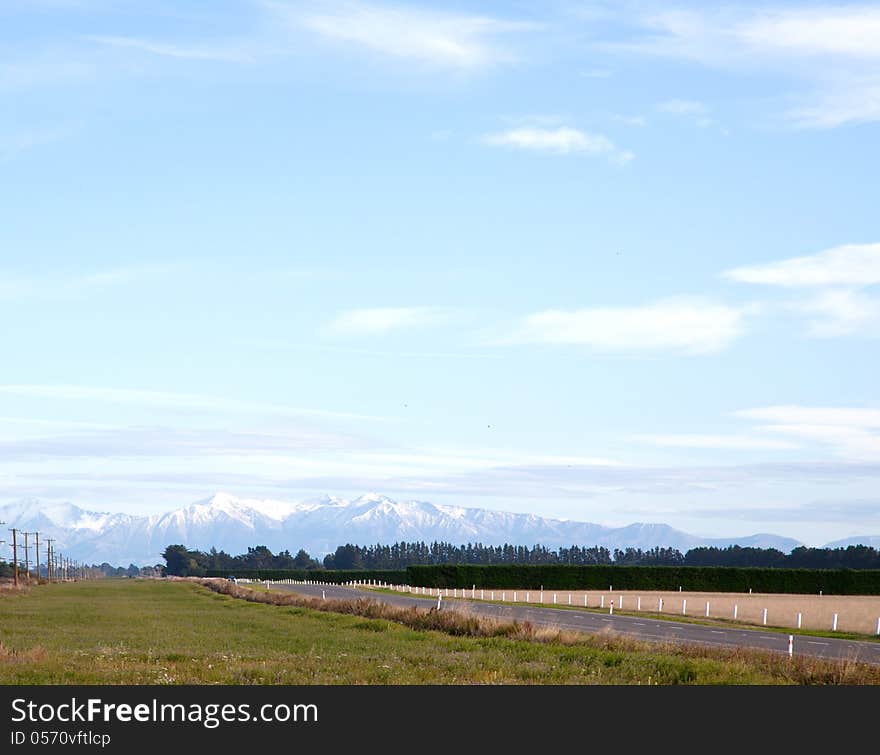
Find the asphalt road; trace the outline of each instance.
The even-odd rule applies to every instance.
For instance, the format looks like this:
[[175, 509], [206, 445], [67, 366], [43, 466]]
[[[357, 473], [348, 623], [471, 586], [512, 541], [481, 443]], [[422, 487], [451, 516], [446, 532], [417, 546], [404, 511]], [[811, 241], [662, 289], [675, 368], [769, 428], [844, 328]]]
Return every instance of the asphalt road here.
[[[605, 629], [646, 641], [687, 643], [727, 647], [746, 647], [773, 651], [788, 654], [788, 634], [764, 631], [760, 629], [737, 629], [623, 615], [611, 615], [588, 611], [502, 604], [443, 598], [441, 610], [452, 610], [466, 605], [468, 612], [478, 615], [509, 620], [528, 621], [535, 625], [546, 626], [591, 633]], [[855, 660], [880, 666], [880, 643], [798, 635], [794, 635], [793, 653], [825, 658]], [[436, 606], [438, 599], [378, 592], [334, 585], [272, 585], [273, 589], [291, 591], [320, 598], [323, 590], [328, 598], [352, 599], [368, 597], [380, 602], [398, 606], [417, 606], [425, 608]]]

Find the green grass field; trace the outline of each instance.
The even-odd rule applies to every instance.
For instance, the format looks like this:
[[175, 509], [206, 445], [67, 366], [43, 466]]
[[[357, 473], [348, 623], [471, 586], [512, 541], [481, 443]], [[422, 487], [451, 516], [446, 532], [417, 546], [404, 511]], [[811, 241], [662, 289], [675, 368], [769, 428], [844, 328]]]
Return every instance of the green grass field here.
[[880, 683], [880, 670], [858, 670], [851, 664], [811, 665], [768, 654], [700, 651], [653, 647], [606, 636], [563, 644], [494, 637], [457, 637], [434, 631], [415, 630], [386, 620], [251, 602], [212, 592], [194, 583], [141, 580], [105, 580], [58, 585], [44, 585], [20, 594], [0, 594], [0, 684], [438, 684], [453, 683], [698, 684]]

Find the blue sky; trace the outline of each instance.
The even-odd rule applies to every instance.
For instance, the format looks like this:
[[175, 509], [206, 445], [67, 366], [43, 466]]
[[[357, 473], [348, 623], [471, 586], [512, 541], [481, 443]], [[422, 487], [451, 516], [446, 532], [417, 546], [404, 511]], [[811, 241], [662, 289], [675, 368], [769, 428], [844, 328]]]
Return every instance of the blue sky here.
[[877, 397], [880, 261], [876, 178], [880, 166], [880, 9], [877, 5], [517, 2], [398, 4], [351, 2], [138, 2], [122, 0], [6, 0], [0, 8], [0, 308], [3, 355], [0, 388], [0, 498], [67, 499], [87, 508], [153, 513], [220, 491], [286, 499], [377, 490], [388, 495], [602, 522], [662, 521], [698, 534], [735, 535], [772, 531], [818, 545], [836, 538], [880, 532], [880, 402]]

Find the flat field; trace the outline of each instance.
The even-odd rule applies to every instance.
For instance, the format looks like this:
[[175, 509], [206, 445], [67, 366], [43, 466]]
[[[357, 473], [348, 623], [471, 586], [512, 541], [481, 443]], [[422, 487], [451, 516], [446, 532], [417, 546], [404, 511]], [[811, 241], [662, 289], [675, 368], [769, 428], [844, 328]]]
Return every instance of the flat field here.
[[26, 592], [0, 594], [0, 684], [390, 684], [498, 683], [511, 684], [779, 684], [880, 683], [880, 670], [751, 652], [646, 645], [607, 635], [563, 637], [558, 641], [465, 636], [415, 629], [388, 620], [318, 611], [297, 606], [260, 604], [213, 592], [192, 582], [155, 580], [103, 580], [36, 587]]
[[[833, 629], [834, 613], [838, 615], [837, 632], [869, 635], [876, 635], [880, 618], [880, 596], [800, 595], [784, 594], [626, 591], [576, 591], [500, 590], [476, 589], [473, 593], [476, 598], [511, 601], [537, 603], [542, 600], [545, 605], [554, 605], [554, 594], [558, 606], [570, 605], [593, 608], [603, 607], [608, 609], [613, 600], [615, 610], [622, 610], [629, 612], [641, 611], [646, 614], [706, 618], [708, 602], [708, 617], [714, 619], [733, 620], [735, 606], [737, 622], [753, 625], [762, 625], [765, 607], [767, 611], [767, 626], [797, 628], [798, 613], [801, 613], [801, 629], [829, 632]], [[450, 590], [449, 597], [462, 595], [462, 590]], [[463, 594], [470, 599], [473, 591], [466, 589]]]

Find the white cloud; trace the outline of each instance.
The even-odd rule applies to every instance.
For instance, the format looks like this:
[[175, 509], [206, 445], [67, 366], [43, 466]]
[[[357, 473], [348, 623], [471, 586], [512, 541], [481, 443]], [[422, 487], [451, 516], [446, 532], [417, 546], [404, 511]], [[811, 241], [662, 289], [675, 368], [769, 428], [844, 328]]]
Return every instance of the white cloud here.
[[612, 77], [612, 71], [605, 69], [591, 69], [587, 70], [580, 71], [580, 76], [584, 78], [597, 79], [606, 79]]
[[798, 95], [803, 104], [787, 111], [786, 116], [797, 125], [827, 128], [847, 123], [880, 120], [880, 8], [863, 5], [843, 6], [820, 6], [751, 10], [729, 6], [718, 10], [683, 11], [674, 10], [642, 15], [637, 23], [649, 33], [638, 35], [631, 42], [609, 46], [641, 53], [681, 58], [708, 65], [740, 69], [763, 76], [772, 73], [809, 83], [814, 89], [811, 93]]
[[272, 6], [279, 10], [287, 10], [291, 21], [327, 39], [359, 46], [389, 57], [415, 61], [433, 66], [465, 70], [481, 68], [514, 60], [513, 54], [495, 41], [498, 36], [532, 28], [529, 24], [504, 21], [490, 17], [421, 9], [405, 5], [381, 5], [361, 3], [341, 2], [320, 5], [316, 10], [304, 13], [279, 4]]
[[808, 102], [788, 110], [786, 114], [797, 126], [816, 128], [833, 128], [849, 123], [880, 122], [880, 73], [872, 76], [859, 77], [855, 76], [840, 77], [835, 83], [830, 83], [821, 91], [813, 95]]
[[867, 6], [822, 6], [814, 8], [795, 8], [762, 12], [733, 28], [735, 36], [753, 48], [777, 51], [781, 53], [811, 56], [839, 56], [880, 60], [880, 8]]
[[830, 447], [835, 454], [850, 461], [880, 461], [880, 409], [840, 407], [808, 407], [789, 405], [750, 409], [736, 412], [737, 416], [767, 423], [761, 426], [761, 430], [798, 439], [816, 442]]
[[792, 287], [848, 285], [857, 286], [880, 283], [880, 243], [858, 245], [854, 244], [845, 245], [826, 250], [813, 255], [791, 258], [776, 262], [736, 268], [722, 273], [726, 278], [748, 283]]
[[735, 412], [735, 416], [782, 425], [814, 425], [880, 428], [880, 409], [867, 408], [821, 407], [807, 407], [796, 405], [780, 405], [742, 410]]
[[0, 160], [7, 160], [12, 159], [23, 153], [35, 148], [57, 142], [67, 137], [72, 132], [72, 127], [68, 126], [37, 128], [7, 135], [0, 136]]
[[78, 402], [94, 402], [130, 404], [149, 407], [161, 407], [178, 410], [206, 412], [243, 412], [269, 415], [308, 416], [348, 419], [361, 419], [385, 421], [386, 418], [343, 412], [310, 409], [236, 399], [181, 393], [135, 389], [125, 389], [75, 385], [31, 384], [0, 384], [0, 395], [7, 395]]
[[594, 134], [570, 127], [544, 128], [522, 127], [486, 135], [483, 140], [486, 144], [540, 152], [545, 152], [563, 155], [574, 154], [604, 155], [622, 164], [629, 161], [635, 156], [630, 152], [621, 150], [615, 146], [613, 142], [604, 135]]
[[644, 127], [647, 123], [645, 116], [630, 116], [616, 115], [612, 117], [616, 122], [635, 127]]
[[672, 99], [658, 104], [657, 109], [663, 112], [682, 115], [699, 115], [708, 112], [706, 107], [703, 103], [692, 100]]
[[172, 272], [181, 266], [174, 264], [155, 264], [103, 270], [87, 273], [76, 274], [65, 277], [58, 276], [49, 278], [27, 277], [0, 274], [0, 299], [39, 298], [54, 300], [65, 299], [93, 293], [97, 291], [146, 279], [160, 277]]
[[809, 334], [818, 337], [829, 337], [842, 336], [857, 333], [872, 333], [880, 336], [880, 299], [868, 296], [858, 291], [840, 289], [822, 292], [811, 300], [796, 304], [793, 308], [801, 312], [821, 316], [810, 321]]
[[0, 91], [28, 89], [45, 86], [67, 86], [92, 80], [100, 69], [95, 63], [61, 59], [60, 55], [53, 57], [47, 54], [41, 58], [26, 60], [0, 62]]
[[745, 450], [755, 449], [759, 450], [768, 449], [778, 450], [798, 448], [797, 444], [787, 441], [770, 438], [766, 438], [749, 435], [714, 435], [692, 434], [667, 434], [665, 435], [645, 435], [635, 436], [638, 440], [665, 447], [712, 449]]
[[707, 353], [721, 350], [743, 333], [746, 310], [694, 299], [671, 299], [637, 307], [619, 307], [589, 308], [571, 311], [550, 310], [529, 315], [510, 342], [584, 345], [615, 351], [652, 351], [675, 350], [690, 353]]
[[344, 335], [370, 335], [383, 334], [399, 330], [438, 324], [448, 320], [450, 314], [443, 310], [427, 307], [399, 307], [395, 308], [371, 308], [351, 310], [341, 313], [329, 324], [329, 330], [334, 333]]
[[774, 58], [783, 63], [804, 58], [871, 60], [880, 60], [880, 9], [866, 6], [820, 6], [811, 8], [792, 8], [764, 11], [727, 8], [719, 10], [691, 11], [673, 10], [643, 15], [640, 20], [641, 25], [651, 30], [652, 35], [624, 46], [643, 52], [689, 58], [713, 64], [725, 63], [758, 66]]
[[130, 37], [112, 36], [92, 36], [91, 40], [100, 44], [116, 48], [124, 48], [137, 50], [159, 56], [181, 59], [229, 62], [249, 62], [253, 61], [253, 56], [236, 43], [228, 46], [208, 46], [186, 45]]

